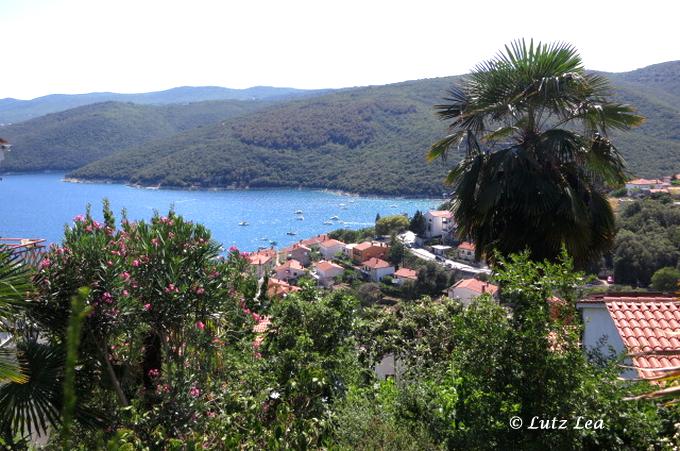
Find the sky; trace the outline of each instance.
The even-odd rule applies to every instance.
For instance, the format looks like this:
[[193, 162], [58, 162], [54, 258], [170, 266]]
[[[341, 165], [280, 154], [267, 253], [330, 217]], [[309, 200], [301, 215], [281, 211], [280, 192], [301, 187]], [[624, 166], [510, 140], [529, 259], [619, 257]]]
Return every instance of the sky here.
[[178, 86], [219, 86], [239, 88], [261, 85], [306, 88], [338, 88], [462, 74], [469, 71], [475, 64], [491, 57], [506, 44], [517, 38], [569, 42], [579, 49], [587, 68], [619, 72], [680, 58], [678, 22], [680, 1], [648, 0], [644, 2], [600, 0], [539, 1], [517, 0], [481, 1], [320, 0], [308, 1], [286, 0], [183, 0], [0, 0], [0, 26], [3, 69], [0, 78], [0, 97], [27, 99], [54, 93], [81, 93], [107, 91], [127, 93], [156, 91]]

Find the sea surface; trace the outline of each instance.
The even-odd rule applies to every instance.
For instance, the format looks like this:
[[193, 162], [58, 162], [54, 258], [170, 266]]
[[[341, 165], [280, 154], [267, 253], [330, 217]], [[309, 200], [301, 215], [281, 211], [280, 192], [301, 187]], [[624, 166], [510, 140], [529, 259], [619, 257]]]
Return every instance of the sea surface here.
[[[110, 184], [69, 183], [63, 181], [63, 174], [44, 174], [4, 175], [0, 183], [0, 237], [43, 238], [50, 242], [59, 242], [63, 235], [64, 226], [72, 223], [73, 217], [84, 212], [87, 204], [91, 204], [94, 217], [101, 219], [101, 201], [108, 198], [119, 220], [121, 209], [125, 208], [129, 219], [149, 219], [155, 212], [166, 213], [172, 208], [187, 219], [203, 224], [211, 230], [213, 237], [226, 248], [233, 245], [248, 252], [275, 243], [277, 247], [288, 245], [302, 239], [340, 228], [357, 229], [373, 225], [377, 213], [382, 216], [401, 213], [412, 215], [415, 211], [436, 208], [441, 200], [365, 197], [353, 196], [318, 190], [266, 189], [215, 191], [192, 191], [136, 188], [124, 185]], [[248, 226], [239, 226], [240, 222], [248, 222]]]

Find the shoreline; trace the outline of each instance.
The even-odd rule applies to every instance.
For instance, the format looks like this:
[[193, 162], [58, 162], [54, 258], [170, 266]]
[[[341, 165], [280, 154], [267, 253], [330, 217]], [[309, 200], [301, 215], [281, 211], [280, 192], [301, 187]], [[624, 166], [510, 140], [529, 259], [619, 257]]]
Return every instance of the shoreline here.
[[[67, 183], [86, 184], [107, 184], [124, 185], [135, 189], [156, 190], [191, 191], [219, 192], [228, 191], [285, 190], [307, 190], [334, 194], [339, 196], [348, 197], [380, 198], [387, 199], [408, 199], [434, 201], [443, 202], [448, 198], [442, 197], [432, 197], [429, 195], [396, 195], [371, 193], [363, 194], [328, 188], [300, 187], [210, 187], [194, 186], [188, 187], [164, 185], [148, 185], [136, 184], [108, 179], [83, 179], [63, 176], [62, 181]], [[34, 173], [23, 173], [26, 174], [36, 174]]]

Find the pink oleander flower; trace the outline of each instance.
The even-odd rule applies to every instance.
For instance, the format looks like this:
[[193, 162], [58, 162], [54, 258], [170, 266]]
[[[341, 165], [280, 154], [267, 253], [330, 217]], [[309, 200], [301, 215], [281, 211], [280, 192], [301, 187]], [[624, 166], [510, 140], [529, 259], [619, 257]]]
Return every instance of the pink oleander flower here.
[[189, 394], [194, 398], [196, 398], [200, 396], [201, 392], [199, 388], [195, 386], [190, 389]]
[[133, 259], [132, 266], [134, 267], [138, 267], [142, 264], [141, 263], [139, 260], [135, 259], [134, 261]]
[[237, 247], [236, 246], [232, 246], [229, 248], [229, 252], [237, 252], [239, 251]]
[[249, 256], [251, 254], [248, 252], [241, 252], [240, 255], [241, 257], [245, 257], [244, 258]]
[[150, 311], [152, 307], [153, 306], [149, 303], [145, 304], [144, 303], [143, 309], [146, 311]]
[[40, 269], [44, 269], [49, 267], [51, 263], [50, 259], [46, 257], [42, 259], [39, 266], [40, 266]]
[[168, 235], [169, 238], [171, 239], [175, 237], [175, 234], [173, 232], [169, 232]]
[[160, 373], [159, 369], [153, 368], [151, 369], [149, 369], [147, 373], [149, 377], [154, 378], [158, 377], [160, 374]]
[[179, 290], [174, 284], [170, 283], [165, 289], [164, 291], [167, 293], [178, 293], [179, 291]]
[[92, 224], [95, 229], [100, 229], [104, 226], [102, 224], [95, 220], [94, 221], [93, 219]]
[[213, 271], [210, 275], [211, 278], [214, 279], [219, 278], [220, 274], [218, 271]]
[[113, 261], [109, 260], [108, 262], [107, 260], [107, 264], [110, 268], [111, 267], [114, 265]]
[[104, 302], [109, 304], [113, 302], [113, 296], [108, 292], [104, 292], [101, 297], [101, 300]]
[[198, 295], [203, 295], [205, 293], [205, 289], [202, 287], [198, 287], [195, 289], [195, 293]]
[[78, 215], [76, 215], [73, 219], [74, 222], [83, 222], [85, 219], [84, 215], [80, 214]]
[[160, 243], [160, 240], [157, 238], [153, 238], [152, 240], [151, 238], [151, 243], [154, 247], [158, 247]]
[[205, 324], [201, 321], [197, 321], [195, 324], [198, 329], [202, 331], [205, 329]]
[[87, 225], [84, 230], [88, 233], [92, 233], [93, 231], [93, 227], [91, 225]]
[[168, 384], [161, 384], [163, 385], [158, 385], [156, 389], [157, 393], [169, 393], [171, 388]]
[[125, 271], [120, 274], [120, 278], [124, 280], [124, 281], [128, 281], [130, 278], [131, 277], [129, 272]]
[[128, 290], [125, 290], [125, 288], [122, 292], [123, 296], [127, 297], [128, 295], [129, 297], [129, 293]]

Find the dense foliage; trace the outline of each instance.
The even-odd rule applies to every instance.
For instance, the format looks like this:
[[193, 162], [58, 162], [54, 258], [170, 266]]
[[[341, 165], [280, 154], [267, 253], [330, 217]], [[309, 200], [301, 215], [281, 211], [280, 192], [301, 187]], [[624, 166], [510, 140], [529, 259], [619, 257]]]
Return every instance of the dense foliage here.
[[[60, 244], [53, 247], [41, 262], [29, 309], [13, 317], [20, 328], [40, 328], [42, 340], [38, 342], [19, 329], [13, 337], [28, 365], [29, 382], [0, 381], [1, 441], [21, 448], [20, 431], [53, 425], [49, 448], [90, 449], [317, 449], [332, 446], [349, 449], [573, 449], [577, 448], [640, 449], [673, 437], [650, 402], [622, 402], [625, 392], [613, 368], [589, 363], [578, 344], [579, 328], [573, 307], [580, 278], [565, 259], [557, 264], [533, 264], [525, 254], [502, 262], [496, 277], [502, 287], [502, 306], [485, 297], [466, 309], [454, 300], [433, 301], [428, 298], [400, 303], [396, 308], [362, 307], [347, 291], [323, 292], [304, 282], [301, 291], [283, 298], [268, 299], [245, 269], [245, 261], [235, 248], [222, 255], [206, 229], [172, 213], [147, 221], [117, 223], [105, 205], [103, 223], [88, 214], [76, 218]], [[528, 422], [532, 416], [585, 417], [605, 420], [605, 429], [536, 431], [512, 429], [507, 421], [515, 414]], [[399, 360], [397, 380], [377, 381], [372, 367], [389, 353]], [[556, 294], [564, 301], [560, 315], [551, 315], [547, 300]]]
[[520, 40], [513, 43], [495, 57], [476, 66], [470, 75], [452, 88], [445, 103], [437, 106], [439, 116], [449, 122], [449, 134], [432, 145], [429, 158], [445, 157], [449, 153], [462, 148], [465, 157], [448, 174], [447, 181], [453, 188], [451, 208], [458, 225], [457, 233], [461, 239], [472, 238], [476, 245], [476, 257], [492, 256], [495, 251], [508, 255], [528, 248], [535, 259], [555, 259], [563, 245], [580, 266], [595, 260], [611, 247], [615, 233], [614, 214], [602, 190], [602, 185], [622, 186], [626, 179], [622, 157], [608, 135], [610, 130], [626, 130], [644, 121], [630, 106], [614, 102], [607, 98], [610, 88], [604, 77], [587, 73], [576, 50], [566, 43], [544, 44]]
[[13, 150], [2, 163], [2, 171], [70, 170], [98, 160], [118, 151], [153, 140], [171, 136], [187, 130], [212, 124], [224, 119], [264, 108], [269, 102], [219, 101], [159, 106], [109, 102], [85, 106], [62, 112], [52, 114], [2, 128], [2, 136], [13, 143]]
[[612, 252], [614, 275], [617, 283], [639, 286], [648, 286], [655, 272], [665, 267], [678, 267], [680, 263], [680, 208], [673, 206], [669, 198], [647, 199], [631, 202], [622, 207], [619, 213], [618, 222], [619, 229]]
[[389, 215], [378, 219], [375, 224], [375, 230], [376, 234], [381, 236], [399, 234], [409, 229], [410, 222], [408, 217], [404, 215]]

